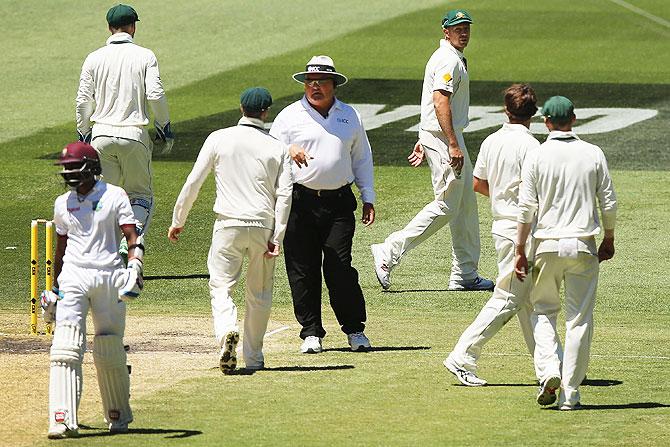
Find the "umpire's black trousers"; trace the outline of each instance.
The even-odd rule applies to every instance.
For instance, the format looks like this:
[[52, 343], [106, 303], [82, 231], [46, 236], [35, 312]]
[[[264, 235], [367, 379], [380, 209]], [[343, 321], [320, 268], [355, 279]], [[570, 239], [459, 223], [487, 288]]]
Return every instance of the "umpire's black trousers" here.
[[308, 336], [324, 337], [326, 333], [322, 325], [321, 304], [321, 267], [328, 290], [331, 305], [343, 332], [348, 334], [363, 331], [366, 318], [365, 302], [358, 280], [358, 273], [352, 266], [352, 243], [355, 227], [355, 219], [354, 212], [358, 204], [349, 185], [337, 190], [317, 191], [306, 188], [299, 184], [294, 184], [292, 206], [284, 241], [285, 263], [293, 300], [295, 316], [302, 327], [300, 337], [304, 339]]

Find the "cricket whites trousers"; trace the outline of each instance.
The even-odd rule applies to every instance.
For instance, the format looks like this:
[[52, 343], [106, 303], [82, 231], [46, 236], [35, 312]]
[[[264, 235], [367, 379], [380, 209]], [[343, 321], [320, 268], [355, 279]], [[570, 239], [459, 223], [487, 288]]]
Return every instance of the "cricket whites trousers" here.
[[450, 283], [471, 280], [477, 278], [477, 269], [480, 253], [479, 224], [476, 199], [473, 187], [472, 166], [462, 133], [462, 129], [457, 129], [455, 133], [464, 156], [464, 164], [460, 173], [455, 172], [449, 164], [450, 159], [446, 137], [440, 132], [420, 131], [419, 138], [431, 170], [431, 177], [435, 199], [424, 207], [404, 228], [389, 235], [384, 242], [383, 248], [391, 266], [397, 265], [405, 254], [423, 242], [448, 223], [450, 227], [452, 239], [452, 265]]
[[[597, 256], [587, 253], [579, 252], [576, 258], [561, 257], [555, 252], [536, 253], [534, 271], [534, 287], [531, 293], [531, 302], [534, 308], [531, 318], [536, 346], [534, 358], [536, 369], [541, 380], [554, 376], [561, 377], [563, 389], [559, 398], [559, 405], [566, 403], [573, 405], [580, 401], [579, 386], [585, 377], [588, 366], [593, 329], [593, 314], [598, 280], [599, 264]], [[558, 312], [561, 308], [560, 289], [564, 281], [566, 322], [565, 345], [561, 365], [561, 343], [556, 329]]]
[[217, 219], [214, 225], [212, 241], [208, 257], [209, 283], [215, 335], [219, 345], [223, 346], [226, 334], [232, 331], [239, 332], [237, 320], [237, 308], [233, 301], [232, 296], [240, 277], [244, 258], [248, 256], [248, 265], [246, 278], [244, 332], [243, 337], [243, 355], [246, 367], [255, 367], [264, 364], [263, 347], [263, 340], [267, 327], [271, 311], [275, 259], [264, 256], [268, 249], [268, 242], [272, 236], [272, 231], [263, 227], [251, 226], [236, 226], [226, 227], [223, 219]]
[[493, 234], [497, 255], [498, 275], [492, 296], [482, 309], [471, 325], [463, 332], [450, 356], [455, 363], [461, 367], [475, 373], [477, 368], [477, 361], [485, 344], [516, 314], [526, 344], [531, 355], [534, 353], [535, 345], [531, 323], [531, 316], [532, 308], [529, 295], [532, 287], [532, 279], [530, 275], [523, 282], [517, 279], [514, 271], [515, 243], [511, 234], [506, 237], [501, 235]]

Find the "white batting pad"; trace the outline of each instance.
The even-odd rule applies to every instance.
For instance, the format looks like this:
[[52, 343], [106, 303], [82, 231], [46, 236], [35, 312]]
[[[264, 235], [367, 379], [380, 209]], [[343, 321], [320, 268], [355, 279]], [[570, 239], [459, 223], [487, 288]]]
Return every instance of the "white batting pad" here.
[[127, 424], [133, 420], [132, 412], [129, 404], [130, 386], [129, 374], [126, 365], [126, 353], [124, 349], [122, 337], [114, 335], [99, 335], [94, 337], [94, 348], [93, 353], [106, 423], [113, 425]]
[[81, 367], [85, 346], [85, 336], [78, 326], [68, 321], [58, 323], [56, 328], [50, 352], [49, 412], [49, 419], [50, 433], [60, 424], [64, 425], [70, 430], [78, 430], [77, 412], [81, 396], [82, 384], [82, 371]]

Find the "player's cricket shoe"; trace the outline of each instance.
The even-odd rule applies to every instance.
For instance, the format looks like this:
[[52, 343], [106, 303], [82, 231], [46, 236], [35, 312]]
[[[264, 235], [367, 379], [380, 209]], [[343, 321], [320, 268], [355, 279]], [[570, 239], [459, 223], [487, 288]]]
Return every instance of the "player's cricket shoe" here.
[[540, 385], [537, 397], [537, 404], [544, 406], [550, 405], [556, 402], [557, 398], [556, 391], [560, 388], [561, 382], [561, 378], [557, 376], [553, 376], [548, 378]]
[[455, 361], [449, 356], [444, 360], [443, 364], [463, 385], [473, 387], [484, 386], [488, 383], [483, 379], [479, 378], [476, 374], [457, 365]]
[[237, 363], [237, 357], [236, 348], [239, 341], [239, 333], [235, 331], [231, 331], [225, 335], [220, 355], [220, 368], [223, 374], [231, 374], [236, 369]]
[[493, 291], [495, 285], [493, 281], [478, 276], [471, 280], [454, 281], [450, 281], [449, 284], [448, 290], [453, 291]]
[[383, 290], [388, 290], [391, 284], [390, 279], [391, 268], [386, 258], [384, 253], [383, 244], [371, 244], [371, 250], [373, 257], [374, 264], [376, 276]]
[[559, 405], [559, 410], [563, 411], [567, 411], [580, 410], [583, 408], [579, 402], [573, 403], [564, 402], [563, 404]]
[[348, 342], [350, 346], [352, 351], [357, 352], [366, 352], [372, 350], [371, 345], [369, 340], [367, 336], [362, 332], [354, 332], [356, 333], [347, 334]]
[[312, 336], [307, 336], [301, 346], [301, 352], [305, 354], [315, 354], [320, 353], [323, 351], [321, 339], [320, 337]]
[[78, 429], [71, 429], [64, 424], [57, 424], [49, 428], [48, 437], [50, 439], [56, 439], [75, 438], [79, 436]]
[[122, 423], [117, 422], [113, 422], [109, 424], [109, 433], [112, 434], [125, 434], [129, 432], [128, 424], [130, 423], [126, 422]]

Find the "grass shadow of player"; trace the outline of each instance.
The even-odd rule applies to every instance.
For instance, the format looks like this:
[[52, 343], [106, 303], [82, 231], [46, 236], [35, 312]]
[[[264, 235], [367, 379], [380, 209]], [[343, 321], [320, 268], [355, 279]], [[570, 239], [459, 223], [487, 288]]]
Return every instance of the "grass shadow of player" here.
[[587, 378], [581, 383], [581, 387], [582, 386], [607, 387], [620, 385], [624, 382], [619, 380], [613, 379], [593, 379]]
[[419, 293], [442, 292], [449, 292], [453, 291], [446, 288], [442, 288], [444, 289], [411, 289], [389, 290], [382, 290], [382, 293], [394, 294], [411, 293]]
[[[370, 349], [365, 351], [360, 351], [356, 353], [365, 353], [380, 352], [389, 351], [409, 351], [428, 350], [432, 348], [428, 346], [375, 346]], [[340, 348], [327, 348], [322, 351], [326, 352], [352, 352], [350, 347], [342, 347]]]
[[159, 280], [167, 280], [190, 279], [208, 279], [210, 278], [209, 274], [186, 274], [184, 275], [152, 275], [144, 276], [143, 279], [144, 281]]
[[[582, 404], [577, 411], [592, 410], [618, 410], [641, 409], [666, 408], [670, 408], [670, 404], [666, 404], [655, 402], [639, 402], [635, 403], [615, 404]], [[557, 407], [553, 407], [549, 408], [545, 408], [545, 410], [549, 410], [560, 411]]]
[[[127, 435], [149, 435], [164, 434], [170, 436], [165, 436], [166, 439], [188, 438], [194, 436], [202, 434], [202, 431], [197, 430], [179, 429], [140, 428], [129, 428]], [[97, 430], [94, 432], [85, 432], [83, 433], [80, 431], [79, 438], [99, 437], [110, 436], [122, 436], [125, 434], [112, 434], [104, 428], [80, 425], [80, 430]]]
[[344, 364], [346, 365], [333, 365], [311, 366], [297, 366], [299, 365], [291, 366], [267, 367], [257, 371], [262, 372], [266, 371], [271, 372], [298, 372], [321, 371], [344, 370], [354, 369], [356, 367], [353, 365]]

